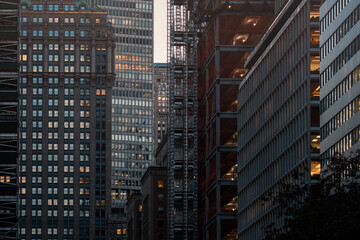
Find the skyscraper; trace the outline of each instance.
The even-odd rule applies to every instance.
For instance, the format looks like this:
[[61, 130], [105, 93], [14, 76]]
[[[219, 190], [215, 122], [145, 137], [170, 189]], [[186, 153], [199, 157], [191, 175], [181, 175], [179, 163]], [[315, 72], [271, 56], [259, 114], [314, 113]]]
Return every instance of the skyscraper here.
[[153, 109], [153, 77], [152, 73], [153, 51], [153, 0], [137, 0], [107, 1], [93, 0], [94, 4], [101, 9], [108, 11], [109, 19], [113, 24], [115, 30], [116, 42], [116, 48], [115, 52], [116, 62], [116, 79], [113, 91], [112, 108], [112, 204], [112, 212], [111, 219], [114, 224], [114, 234], [121, 231], [121, 234], [116, 236], [121, 239], [126, 237], [126, 230], [122, 229], [126, 227], [126, 217], [124, 211], [125, 205], [128, 198], [133, 190], [140, 190], [140, 180], [149, 165], [153, 165], [153, 126], [154, 122]]
[[0, 1], [0, 237], [17, 238], [17, 226], [15, 226], [17, 219], [17, 191], [17, 179], [18, 127], [18, 37], [18, 15], [19, 1], [15, 0]]
[[[197, 239], [197, 137], [196, 139], [197, 127], [196, 76], [196, 42], [197, 38], [195, 24], [195, 19], [192, 11], [196, 5], [196, 1], [176, 1], [168, 0], [168, 51], [167, 55], [168, 59], [169, 81], [169, 111], [168, 132], [166, 140], [167, 148], [161, 143], [160, 157], [159, 160], [167, 166], [167, 175], [168, 179], [167, 190], [167, 239]], [[167, 150], [167, 156], [162, 154]]]
[[309, 182], [313, 179], [319, 177], [320, 171], [319, 93], [320, 88], [319, 75], [319, 13], [320, 1], [312, 0], [294, 0], [284, 1], [275, 1], [277, 11], [275, 19], [246, 62], [246, 66], [251, 68], [239, 88], [238, 95], [238, 166], [237, 170], [238, 176], [238, 239], [263, 239], [266, 227], [273, 222], [276, 228], [282, 226], [282, 218], [277, 218], [272, 204], [264, 201], [264, 197], [270, 192], [276, 192], [280, 183], [291, 181], [291, 174], [296, 171], [303, 172], [304, 182]]
[[154, 71], [154, 126], [154, 152], [156, 151], [158, 146], [163, 138], [164, 138], [167, 131], [168, 119], [168, 107], [169, 109], [168, 103], [169, 101], [168, 90], [167, 67], [168, 67], [166, 63], [155, 63], [153, 71]]
[[237, 117], [244, 118], [236, 114], [238, 104], [237, 97], [237, 89], [251, 67], [245, 67], [245, 61], [261, 38], [263, 33], [272, 21], [274, 13], [274, 1], [219, 1], [207, 5], [207, 1], [199, 1], [195, 15], [200, 18], [201, 26], [197, 51], [197, 66], [199, 70], [198, 79], [198, 91], [197, 98], [199, 102], [198, 117], [198, 138], [199, 218], [199, 239], [209, 239], [213, 240], [228, 239], [237, 239], [237, 211], [238, 207], [237, 192], [237, 165]]
[[108, 239], [107, 218], [110, 212], [111, 160], [111, 93], [115, 77], [114, 70], [114, 47], [113, 28], [107, 21], [107, 13], [93, 10], [86, 1], [65, 0], [61, 1], [31, 1], [23, 0], [21, 4], [21, 33], [20, 116], [20, 215], [26, 218], [21, 222], [21, 239]]
[[337, 153], [342, 154], [359, 149], [360, 121], [360, 87], [359, 83], [360, 79], [360, 37], [359, 33], [360, 23], [360, 1], [338, 0], [336, 1], [325, 1], [320, 8], [321, 30], [320, 40], [321, 52], [320, 73], [321, 71], [321, 87], [320, 91], [321, 105], [321, 152], [322, 164], [326, 164], [327, 161]]

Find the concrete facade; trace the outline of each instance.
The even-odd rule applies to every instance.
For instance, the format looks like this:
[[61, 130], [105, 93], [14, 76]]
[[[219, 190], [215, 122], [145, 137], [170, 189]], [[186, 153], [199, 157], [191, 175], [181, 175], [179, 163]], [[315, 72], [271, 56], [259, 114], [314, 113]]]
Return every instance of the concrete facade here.
[[319, 13], [320, 1], [302, 0], [304, 1], [289, 1], [280, 9], [273, 23], [247, 60], [246, 66], [252, 68], [240, 85], [238, 93], [238, 166], [237, 170], [238, 178], [238, 239], [261, 239], [265, 236], [264, 229], [273, 222], [278, 228], [282, 223], [281, 219], [276, 217], [272, 204], [264, 204], [263, 198], [268, 192], [276, 191], [278, 184], [283, 181], [290, 181], [292, 171], [299, 170], [305, 172], [304, 181], [308, 182], [319, 176], [320, 171], [319, 94]]
[[336, 154], [341, 154], [359, 149], [359, 146], [353, 147], [359, 142], [360, 118], [359, 108], [360, 92], [360, 37], [359, 33], [360, 23], [360, 2], [347, 0], [329, 0], [324, 2], [320, 9], [321, 27], [320, 45], [321, 47], [321, 61], [320, 65], [321, 79], [321, 88], [320, 92], [321, 104], [321, 157], [324, 165], [332, 157]]

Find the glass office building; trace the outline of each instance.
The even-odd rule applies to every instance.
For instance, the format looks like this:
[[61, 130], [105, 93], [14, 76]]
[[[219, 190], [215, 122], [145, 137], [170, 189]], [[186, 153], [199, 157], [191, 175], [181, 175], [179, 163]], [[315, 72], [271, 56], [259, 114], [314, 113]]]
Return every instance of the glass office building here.
[[113, 89], [112, 110], [112, 213], [110, 218], [113, 223], [114, 235], [121, 239], [126, 237], [126, 217], [124, 211], [125, 205], [128, 198], [134, 190], [140, 190], [140, 180], [147, 167], [153, 164], [153, 128], [154, 124], [153, 109], [153, 77], [152, 73], [153, 51], [153, 0], [125, 0], [121, 1], [101, 0], [94, 0], [93, 3], [100, 8], [107, 11], [109, 15], [109, 20], [114, 25], [116, 40], [116, 81]]

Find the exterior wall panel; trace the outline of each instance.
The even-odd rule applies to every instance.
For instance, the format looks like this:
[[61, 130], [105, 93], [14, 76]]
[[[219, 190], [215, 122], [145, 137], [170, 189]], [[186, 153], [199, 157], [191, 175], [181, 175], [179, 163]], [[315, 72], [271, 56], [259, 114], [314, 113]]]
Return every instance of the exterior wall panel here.
[[[315, 39], [314, 30], [319, 30], [319, 23], [315, 13], [321, 5], [318, 1], [304, 1], [299, 2], [293, 1], [294, 11], [290, 4], [278, 14], [276, 23], [271, 26], [256, 50], [250, 57], [250, 61], [255, 61], [252, 68], [239, 87], [238, 96], [238, 235], [239, 239], [260, 239], [264, 237], [264, 229], [273, 221], [278, 228], [283, 222], [275, 216], [273, 205], [264, 203], [263, 197], [269, 192], [276, 191], [278, 184], [283, 181], [289, 181], [291, 172], [296, 170], [305, 171], [304, 181], [308, 181], [319, 174], [312, 166], [319, 166], [320, 141], [318, 112], [319, 106], [319, 78], [318, 45]], [[290, 17], [283, 18], [286, 14]], [[260, 56], [253, 60], [254, 56]]]

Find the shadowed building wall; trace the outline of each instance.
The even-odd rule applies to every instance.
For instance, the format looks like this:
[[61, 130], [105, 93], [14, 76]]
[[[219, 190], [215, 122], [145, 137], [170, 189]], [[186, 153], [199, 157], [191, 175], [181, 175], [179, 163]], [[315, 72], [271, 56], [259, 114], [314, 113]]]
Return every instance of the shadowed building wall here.
[[267, 193], [276, 191], [281, 182], [290, 181], [292, 172], [298, 170], [304, 173], [304, 181], [308, 182], [319, 177], [320, 172], [319, 93], [320, 89], [319, 80], [319, 13], [320, 1], [309, 0], [297, 1], [278, 1], [282, 7], [278, 9], [277, 16], [264, 36], [246, 62], [246, 66], [251, 67], [250, 71], [241, 84], [238, 93], [238, 121], [237, 125], [238, 137], [238, 233], [239, 239], [262, 239], [265, 234], [265, 228], [273, 222], [277, 228], [282, 225], [282, 219], [277, 217], [270, 202], [265, 202], [264, 197]]
[[107, 227], [111, 204], [110, 192], [111, 182], [111, 109], [112, 88], [114, 83], [114, 47], [113, 28], [107, 20], [107, 13], [90, 8], [86, 1], [65, 0], [67, 1], [22, 1], [21, 22], [20, 125], [20, 215], [25, 217], [20, 229], [21, 239], [110, 239]]

